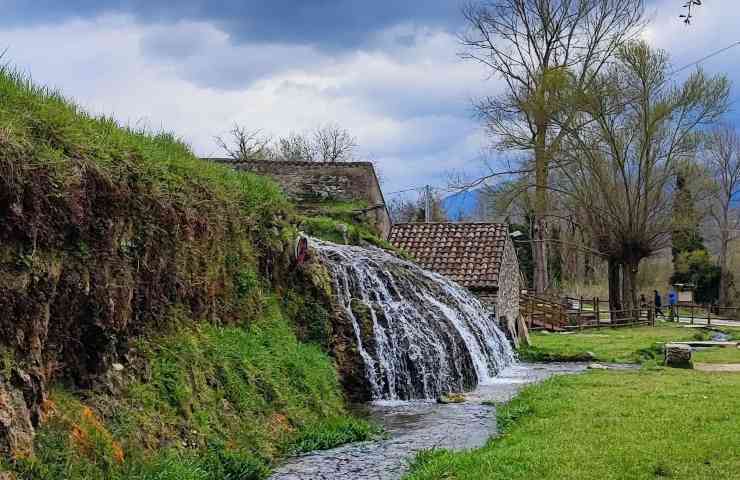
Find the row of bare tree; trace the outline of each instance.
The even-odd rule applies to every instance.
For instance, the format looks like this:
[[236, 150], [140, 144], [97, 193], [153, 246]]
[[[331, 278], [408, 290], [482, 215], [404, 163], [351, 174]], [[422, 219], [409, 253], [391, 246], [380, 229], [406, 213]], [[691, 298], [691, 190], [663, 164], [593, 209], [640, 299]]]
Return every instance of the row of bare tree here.
[[665, 52], [653, 49], [638, 37], [645, 24], [643, 0], [497, 0], [468, 6], [464, 11], [470, 28], [462, 38], [467, 58], [481, 62], [506, 83], [505, 93], [481, 99], [476, 107], [497, 149], [526, 151], [522, 165], [510, 170], [493, 172], [490, 177], [517, 174], [515, 179], [506, 183], [508, 197], [527, 196], [532, 222], [531, 238], [535, 292], [542, 293], [548, 289], [548, 221], [567, 218], [582, 231], [588, 243], [586, 249], [608, 260], [610, 300], [614, 309], [637, 307], [637, 275], [641, 261], [668, 246], [678, 220], [673, 209], [677, 176], [691, 165], [708, 186], [704, 197], [721, 236], [720, 265], [723, 269], [724, 302], [730, 277], [727, 271], [727, 247], [737, 226], [731, 198], [740, 187], [740, 172], [736, 134], [727, 128], [708, 133], [707, 129], [718, 122], [727, 109], [730, 84], [723, 75], [709, 76], [698, 70], [683, 81], [677, 80]]
[[275, 138], [265, 134], [260, 130], [251, 130], [235, 124], [227, 136], [217, 136], [215, 140], [218, 146], [232, 159], [236, 161], [294, 161], [317, 162], [346, 162], [355, 160], [358, 146], [357, 139], [346, 129], [334, 123], [320, 126], [309, 132], [299, 133], [293, 132], [286, 136]]

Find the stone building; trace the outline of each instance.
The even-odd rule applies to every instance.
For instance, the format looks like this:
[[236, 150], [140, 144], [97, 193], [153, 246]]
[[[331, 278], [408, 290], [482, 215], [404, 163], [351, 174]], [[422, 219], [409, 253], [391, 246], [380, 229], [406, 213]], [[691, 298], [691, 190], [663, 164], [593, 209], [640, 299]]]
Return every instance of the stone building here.
[[448, 277], [471, 291], [483, 303], [491, 307], [500, 325], [505, 328], [516, 344], [521, 336], [526, 334], [526, 327], [520, 317], [519, 304], [520, 285], [521, 277], [516, 252], [506, 224], [496, 223], [408, 223], [393, 225], [389, 239], [394, 246], [407, 253], [422, 267]]
[[373, 164], [369, 162], [340, 162], [334, 163], [287, 161], [235, 161], [231, 159], [217, 159], [211, 158], [206, 160], [229, 164], [238, 170], [246, 170], [273, 178], [283, 189], [291, 200], [295, 202], [300, 209], [308, 210], [324, 201], [360, 201], [368, 206], [358, 213], [363, 215], [380, 233], [383, 238], [387, 238], [391, 227], [391, 221]]

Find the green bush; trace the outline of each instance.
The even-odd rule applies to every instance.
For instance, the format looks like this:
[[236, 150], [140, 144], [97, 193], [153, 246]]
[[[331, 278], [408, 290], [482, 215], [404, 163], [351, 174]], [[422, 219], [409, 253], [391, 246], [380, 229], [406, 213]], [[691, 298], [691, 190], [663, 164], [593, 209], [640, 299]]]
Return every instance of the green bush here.
[[671, 283], [675, 284], [679, 283], [695, 285], [695, 301], [699, 303], [714, 303], [718, 301], [720, 280], [721, 274], [719, 266], [717, 266], [708, 252], [702, 249], [680, 253], [676, 258], [675, 263], [675, 271], [671, 278]]

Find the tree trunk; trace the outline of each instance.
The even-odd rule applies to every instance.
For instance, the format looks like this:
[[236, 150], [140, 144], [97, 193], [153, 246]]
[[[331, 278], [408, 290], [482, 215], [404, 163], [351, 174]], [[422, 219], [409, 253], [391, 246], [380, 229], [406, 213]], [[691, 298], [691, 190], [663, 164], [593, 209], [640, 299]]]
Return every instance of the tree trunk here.
[[624, 283], [623, 296], [623, 308], [628, 311], [626, 316], [631, 316], [631, 311], [639, 309], [638, 296], [637, 276], [639, 268], [639, 260], [629, 259], [624, 265], [623, 279]]
[[546, 218], [547, 212], [548, 162], [545, 142], [546, 138], [547, 128], [544, 121], [539, 121], [537, 127], [535, 154], [535, 184], [536, 182], [534, 217], [533, 248], [534, 278], [534, 288], [537, 295], [545, 292], [549, 285], [547, 245], [547, 225]]
[[[609, 301], [609, 310], [612, 312], [618, 311], [622, 309], [621, 280], [620, 272], [621, 268], [621, 264], [615, 259], [608, 259], [608, 279]], [[611, 321], [615, 320], [614, 314], [611, 314]]]
[[728, 254], [729, 234], [727, 224], [725, 224], [725, 228], [722, 228], [720, 232], [720, 243], [719, 262], [720, 274], [719, 297], [719, 305], [723, 307], [728, 306], [728, 293], [730, 281], [730, 273], [728, 270]]

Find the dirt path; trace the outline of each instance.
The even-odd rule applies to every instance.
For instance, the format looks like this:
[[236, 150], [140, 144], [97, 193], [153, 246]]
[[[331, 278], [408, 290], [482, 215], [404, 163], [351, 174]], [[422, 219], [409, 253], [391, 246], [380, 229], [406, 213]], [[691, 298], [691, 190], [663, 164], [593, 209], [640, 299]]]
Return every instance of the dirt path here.
[[740, 373], [740, 364], [718, 364], [698, 363], [694, 363], [694, 369], [696, 370], [710, 372], [736, 372]]

